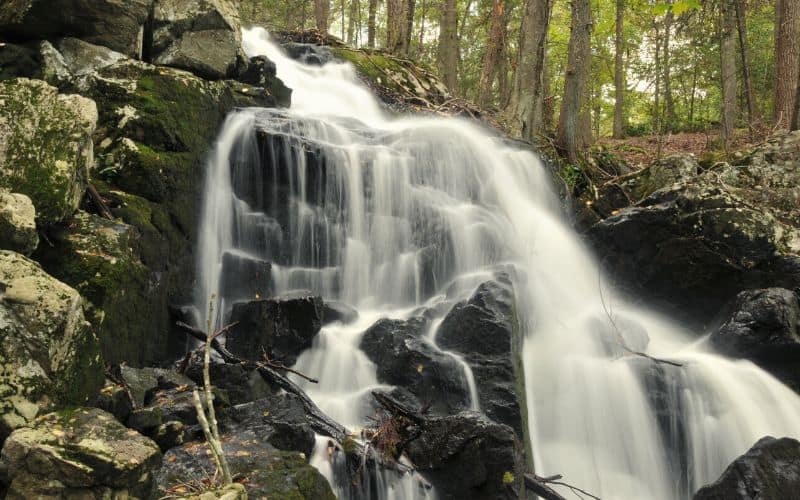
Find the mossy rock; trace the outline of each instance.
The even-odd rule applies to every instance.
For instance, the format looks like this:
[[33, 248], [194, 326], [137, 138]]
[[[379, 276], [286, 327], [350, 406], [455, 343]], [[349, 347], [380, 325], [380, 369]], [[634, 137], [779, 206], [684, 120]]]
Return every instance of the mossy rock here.
[[63, 220], [73, 213], [78, 206], [85, 190], [90, 167], [93, 163], [93, 146], [91, 137], [97, 121], [97, 110], [94, 101], [78, 95], [64, 95], [43, 81], [22, 79], [0, 82], [0, 186], [30, 197], [36, 208], [38, 225], [49, 225]]
[[161, 452], [154, 442], [117, 422], [111, 414], [95, 408], [74, 408], [48, 414], [35, 420], [30, 427], [17, 430], [7, 439], [2, 451], [2, 461], [7, 468], [10, 484], [7, 499], [45, 498], [74, 498], [81, 494], [91, 498], [118, 498], [147, 499], [151, 497], [153, 486], [153, 473], [161, 461]]
[[43, 411], [57, 405], [82, 403], [103, 384], [103, 364], [99, 351], [98, 341], [84, 317], [81, 298], [76, 290], [50, 276], [37, 263], [13, 252], [0, 250], [0, 281], [5, 287], [0, 296], [0, 437], [5, 437], [11, 430], [26, 424]]

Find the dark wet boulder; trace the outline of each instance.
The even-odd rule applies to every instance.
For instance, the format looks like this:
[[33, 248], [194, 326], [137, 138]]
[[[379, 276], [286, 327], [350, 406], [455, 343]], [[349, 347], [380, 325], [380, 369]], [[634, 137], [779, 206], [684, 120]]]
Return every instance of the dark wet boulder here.
[[32, 40], [53, 39], [66, 36], [76, 37], [91, 43], [104, 46], [132, 57], [141, 56], [144, 39], [144, 27], [147, 21], [152, 0], [8, 0], [0, 4], [0, 32], [9, 40]]
[[790, 438], [763, 437], [749, 450], [738, 458], [725, 470], [717, 481], [700, 489], [694, 496], [694, 500], [783, 500], [795, 498], [800, 490], [800, 442]]
[[513, 430], [508, 426], [489, 421], [485, 416], [472, 412], [463, 412], [452, 416], [428, 418], [424, 420], [419, 437], [409, 442], [406, 451], [409, 458], [417, 468], [433, 485], [440, 500], [473, 499], [499, 500], [524, 495], [523, 484], [525, 465], [523, 446]]
[[190, 71], [204, 78], [213, 79], [220, 79], [236, 75], [239, 67], [245, 64], [246, 59], [241, 46], [241, 37], [239, 16], [233, 1], [225, 0], [155, 0], [151, 22], [152, 26], [152, 44], [148, 49], [146, 58], [156, 64], [175, 67]]
[[323, 304], [321, 298], [308, 292], [299, 292], [294, 294], [266, 299], [262, 299], [233, 305], [230, 322], [236, 324], [227, 335], [227, 346], [232, 353], [244, 359], [255, 360], [262, 359], [262, 346], [270, 356], [289, 365], [293, 364], [300, 353], [309, 347], [321, 328]]
[[742, 291], [730, 307], [723, 324], [709, 338], [710, 342], [720, 352], [731, 357], [750, 359], [795, 388], [800, 388], [800, 371], [797, 367], [800, 363], [800, 300], [798, 292], [779, 288]]
[[[233, 433], [222, 433], [221, 440], [232, 474], [241, 476], [249, 498], [288, 498], [300, 500], [334, 500], [335, 497], [326, 479], [309, 463], [306, 455], [300, 452], [279, 450], [263, 440], [258, 429], [239, 429]], [[161, 469], [156, 475], [160, 496], [165, 495], [188, 478], [202, 478], [215, 468], [204, 442], [194, 441], [172, 449], [165, 454]]]
[[360, 342], [360, 348], [376, 366], [378, 380], [383, 383], [395, 385], [408, 390], [412, 394], [425, 406], [429, 405], [432, 412], [439, 414], [450, 414], [470, 407], [470, 396], [463, 367], [451, 356], [442, 352], [428, 342], [424, 337], [428, 324], [423, 318], [416, 317], [408, 320], [381, 319], [369, 328], [364, 334]]
[[325, 301], [323, 307], [322, 324], [326, 325], [333, 322], [340, 322], [346, 324], [355, 321], [359, 315], [358, 311], [354, 308], [344, 303], [335, 301]]
[[276, 74], [277, 70], [274, 62], [273, 62], [265, 56], [257, 56], [250, 59], [236, 78], [238, 81], [267, 89], [282, 105], [289, 106], [291, 99], [292, 90], [285, 86], [282, 81], [277, 78]]
[[6, 499], [53, 498], [150, 498], [153, 492], [153, 475], [161, 461], [161, 453], [155, 443], [134, 431], [125, 428], [109, 414], [99, 409], [79, 408], [45, 415], [35, 420], [31, 426], [15, 431], [6, 441], [2, 450], [2, 463], [7, 472], [9, 487]]
[[463, 357], [472, 370], [476, 382], [481, 409], [493, 420], [509, 425], [522, 437], [527, 426], [523, 420], [520, 401], [524, 401], [524, 394], [519, 394], [523, 389], [521, 362], [522, 334], [515, 309], [515, 299], [513, 286], [507, 274], [498, 274], [497, 279], [482, 283], [467, 301], [458, 302], [444, 318], [436, 334], [436, 341], [440, 347], [457, 353]]
[[[236, 405], [249, 402], [272, 395], [273, 389], [253, 367], [247, 367], [237, 364], [212, 362], [209, 368], [209, 373], [214, 387], [225, 391], [231, 404]], [[203, 361], [202, 356], [192, 356], [186, 370], [186, 375], [198, 385], [203, 386]]]
[[229, 301], [235, 301], [250, 300], [269, 296], [272, 288], [271, 283], [271, 263], [245, 254], [229, 252], [225, 252], [222, 257], [222, 263], [221, 280], [219, 294]]

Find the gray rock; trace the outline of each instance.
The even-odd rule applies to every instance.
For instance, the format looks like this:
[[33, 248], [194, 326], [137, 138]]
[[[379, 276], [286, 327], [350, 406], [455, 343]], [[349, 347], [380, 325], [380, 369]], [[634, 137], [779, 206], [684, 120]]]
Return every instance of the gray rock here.
[[29, 197], [25, 195], [0, 190], [0, 241], [3, 249], [11, 250], [28, 255], [36, 249], [39, 240], [35, 220], [35, 209]]
[[84, 498], [119, 498], [148, 499], [152, 493], [153, 475], [161, 460], [159, 448], [153, 441], [125, 428], [115, 420], [113, 416], [99, 409], [78, 408], [45, 415], [33, 422], [32, 426], [15, 431], [5, 442], [2, 452], [2, 463], [7, 468], [10, 484], [6, 498], [11, 499], [52, 498], [74, 498], [80, 494]]
[[238, 67], [247, 63], [241, 45], [240, 23], [238, 13], [233, 3], [228, 0], [156, 0], [153, 13], [153, 40], [150, 57], [155, 64], [170, 66], [188, 70], [202, 77], [212, 79], [221, 79], [236, 74]]

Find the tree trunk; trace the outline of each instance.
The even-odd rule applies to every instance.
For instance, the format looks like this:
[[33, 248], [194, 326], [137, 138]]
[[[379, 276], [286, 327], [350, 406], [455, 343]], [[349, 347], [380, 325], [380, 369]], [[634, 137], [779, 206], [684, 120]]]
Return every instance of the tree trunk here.
[[493, 7], [491, 16], [490, 27], [487, 33], [482, 71], [481, 72], [479, 82], [478, 105], [485, 108], [490, 102], [492, 97], [492, 87], [503, 52], [503, 48], [505, 44], [505, 11], [504, 0], [493, 0]]
[[328, 30], [328, 21], [330, 13], [330, 0], [314, 0], [314, 11], [316, 23], [316, 29], [326, 34]]
[[721, 7], [720, 53], [721, 63], [720, 70], [722, 94], [722, 101], [721, 122], [723, 139], [727, 148], [733, 138], [735, 126], [736, 112], [737, 75], [736, 70], [736, 18], [734, 0], [722, 0]]
[[795, 99], [795, 105], [791, 123], [790, 130], [794, 131], [796, 130], [800, 130], [800, 78], [799, 76], [796, 88]]
[[787, 128], [794, 108], [796, 84], [800, 70], [800, 48], [798, 42], [800, 38], [800, 0], [778, 0], [776, 7], [775, 76], [774, 116], [775, 124], [780, 128]]
[[615, 99], [613, 129], [613, 137], [621, 140], [624, 136], [624, 105], [625, 85], [623, 57], [624, 51], [624, 16], [625, 0], [616, 0], [616, 22], [615, 45]]
[[440, 75], [444, 83], [451, 91], [455, 91], [457, 83], [458, 55], [458, 45], [457, 40], [458, 26], [458, 22], [456, 6], [456, 0], [444, 0], [440, 24], [439, 44], [437, 54], [437, 63]]
[[386, 43], [385, 47], [391, 54], [402, 54], [403, 50], [403, 45], [405, 38], [405, 28], [407, 20], [405, 7], [407, 3], [403, 0], [386, 0], [387, 9], [386, 22]]
[[655, 36], [655, 55], [654, 59], [655, 69], [654, 109], [654, 114], [655, 130], [656, 134], [661, 135], [662, 129], [661, 116], [662, 118], [660, 98], [661, 100], [661, 78], [662, 74], [661, 61], [661, 43], [660, 28], [658, 22], [654, 22]]
[[403, 55], [408, 56], [411, 50], [411, 42], [413, 31], [414, 18], [416, 6], [416, 0], [405, 0], [405, 12], [407, 21], [404, 33], [402, 52]]
[[589, 0], [572, 0], [571, 30], [568, 48], [568, 59], [564, 87], [564, 93], [559, 118], [559, 122], [556, 135], [556, 145], [569, 162], [577, 164], [579, 151], [584, 145], [581, 140], [581, 118], [585, 115], [584, 110], [587, 82], [591, 64], [591, 34], [593, 26], [591, 6]]
[[664, 125], [663, 129], [668, 133], [673, 132], [675, 125], [675, 113], [674, 102], [671, 83], [671, 72], [670, 49], [672, 26], [674, 18], [671, 8], [665, 15], [664, 37], [663, 56], [663, 66], [664, 74], [663, 78], [664, 86], [664, 95], [665, 113], [663, 121]]
[[748, 127], [752, 135], [754, 125], [758, 117], [755, 100], [753, 92], [750, 68], [749, 45], [747, 39], [746, 8], [743, 0], [735, 0], [736, 15], [742, 68], [742, 73], [745, 95], [748, 108]]
[[509, 101], [504, 112], [512, 134], [531, 141], [544, 127], [543, 112], [544, 87], [546, 68], [545, 62], [547, 38], [550, 19], [551, 0], [526, 0], [524, 13], [520, 30], [519, 51], [517, 55], [517, 65]]
[[367, 44], [369, 48], [375, 48], [376, 28], [376, 15], [378, 0], [369, 0], [368, 9], [368, 39]]
[[347, 33], [347, 43], [352, 46], [356, 46], [357, 42], [355, 38], [356, 38], [356, 28], [357, 20], [360, 11], [359, 6], [359, 0], [350, 0], [349, 10], [348, 14]]

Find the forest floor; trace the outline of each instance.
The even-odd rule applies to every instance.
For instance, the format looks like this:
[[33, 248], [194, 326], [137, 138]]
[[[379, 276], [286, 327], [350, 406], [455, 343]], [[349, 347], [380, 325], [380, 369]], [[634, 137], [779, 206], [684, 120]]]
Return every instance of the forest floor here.
[[[607, 138], [601, 139], [598, 143], [624, 159], [632, 168], [639, 169], [645, 167], [660, 157], [664, 157], [680, 153], [692, 153], [700, 160], [705, 160], [710, 162], [723, 161], [726, 157], [718, 129], [699, 132], [689, 133], [685, 132], [672, 134], [639, 136], [622, 139], [613, 139]], [[751, 139], [747, 129], [740, 129], [736, 131], [735, 138], [728, 150], [732, 152], [749, 150], [769, 136], [769, 131], [756, 131]]]

